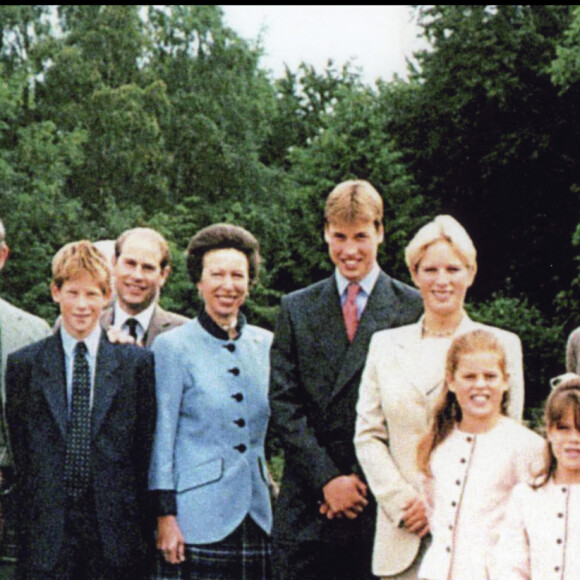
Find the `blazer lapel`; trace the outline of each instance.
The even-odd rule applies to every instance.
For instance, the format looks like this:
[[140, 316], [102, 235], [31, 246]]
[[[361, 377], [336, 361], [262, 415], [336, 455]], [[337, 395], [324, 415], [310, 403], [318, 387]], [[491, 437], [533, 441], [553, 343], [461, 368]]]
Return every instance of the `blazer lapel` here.
[[[356, 335], [352, 343], [344, 355], [332, 394], [334, 396], [343, 388], [365, 363], [369, 345], [372, 334], [378, 330], [388, 328], [392, 325], [394, 318], [393, 298], [389, 285], [389, 277], [381, 271], [371, 294], [368, 299], [366, 307], [360, 320]], [[346, 335], [346, 330], [342, 332]]]
[[348, 348], [348, 340], [338, 293], [334, 276], [330, 276], [327, 280], [316, 301], [312, 303], [312, 308], [303, 313], [309, 320], [309, 325], [312, 335], [320, 339], [315, 343], [322, 355], [321, 364], [333, 369], [339, 369], [343, 363], [345, 352]]
[[102, 334], [99, 346], [95, 378], [92, 413], [92, 437], [94, 438], [98, 432], [103, 421], [111, 405], [113, 399], [121, 383], [121, 378], [116, 371], [119, 366], [116, 349]]
[[67, 433], [68, 413], [68, 407], [66, 393], [66, 377], [64, 355], [60, 333], [57, 333], [48, 339], [40, 363], [42, 386], [45, 396], [53, 416], [59, 427], [64, 438], [66, 438]]
[[153, 341], [164, 329], [169, 323], [164, 315], [165, 311], [157, 304], [154, 309], [153, 314], [150, 321], [149, 326], [146, 330], [144, 338], [144, 346], [149, 347], [152, 345]]

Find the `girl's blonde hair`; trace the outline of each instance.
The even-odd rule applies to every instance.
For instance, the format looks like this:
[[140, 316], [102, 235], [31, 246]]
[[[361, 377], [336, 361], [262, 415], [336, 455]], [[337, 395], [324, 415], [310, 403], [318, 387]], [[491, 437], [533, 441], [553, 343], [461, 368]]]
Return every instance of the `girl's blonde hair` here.
[[[574, 417], [574, 422], [576, 429], [580, 429], [580, 376], [568, 372], [565, 378], [556, 384], [546, 401], [544, 413], [544, 422], [546, 430], [556, 426], [562, 420], [568, 409], [572, 409]], [[547, 483], [556, 471], [557, 465], [557, 460], [552, 450], [551, 444], [547, 440], [546, 444], [543, 464], [536, 474], [536, 478], [533, 487], [540, 487]]]
[[[417, 450], [417, 460], [419, 469], [427, 475], [431, 475], [429, 463], [432, 454], [436, 448], [445, 440], [462, 418], [462, 413], [455, 394], [449, 388], [449, 383], [455, 374], [461, 358], [463, 355], [481, 352], [491, 352], [497, 354], [500, 371], [507, 381], [508, 376], [505, 350], [493, 333], [483, 329], [478, 329], [459, 336], [454, 339], [449, 348], [446, 359], [445, 378], [442, 392], [435, 408], [435, 412], [428, 431], [420, 440]], [[508, 402], [508, 391], [505, 391], [502, 399], [501, 410], [502, 414], [506, 414]]]

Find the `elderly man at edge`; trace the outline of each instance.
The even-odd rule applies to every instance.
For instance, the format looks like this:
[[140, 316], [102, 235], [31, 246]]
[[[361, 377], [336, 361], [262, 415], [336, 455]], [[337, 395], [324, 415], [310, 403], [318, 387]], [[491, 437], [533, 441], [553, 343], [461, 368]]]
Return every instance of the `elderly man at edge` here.
[[[0, 380], [2, 406], [4, 410], [5, 396], [5, 372], [7, 357], [11, 352], [50, 335], [50, 328], [45, 321], [14, 306], [4, 300], [0, 299], [0, 351], [1, 355]], [[9, 451], [5, 418], [3, 410], [0, 426], [0, 475], [1, 487], [4, 491], [9, 489], [13, 480], [12, 467], [12, 461]], [[7, 557], [11, 558], [15, 555], [10, 553], [14, 548], [8, 536], [13, 530], [12, 519], [17, 514], [12, 514], [12, 503], [9, 495], [3, 495], [1, 505], [5, 521], [5, 534], [0, 553], [0, 560]], [[6, 242], [4, 225], [0, 219], [0, 272], [3, 268], [9, 255], [9, 248]]]

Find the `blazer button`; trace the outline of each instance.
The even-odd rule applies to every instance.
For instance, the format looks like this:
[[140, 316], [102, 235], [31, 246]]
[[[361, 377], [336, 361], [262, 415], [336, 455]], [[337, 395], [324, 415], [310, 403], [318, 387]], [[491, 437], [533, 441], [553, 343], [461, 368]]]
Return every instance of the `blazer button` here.
[[242, 418], [239, 419], [232, 422], [236, 423], [235, 424], [241, 428], [245, 427], [245, 420]]
[[241, 373], [240, 372], [239, 368], [235, 367], [227, 370], [231, 373], [235, 376], [237, 376]]
[[461, 481], [460, 480], [456, 480], [456, 482], [455, 482], [457, 486], [460, 486], [461, 485]]
[[466, 439], [468, 443], [471, 443], [473, 440], [473, 438], [469, 436]]
[[461, 458], [460, 461], [461, 464], [465, 464], [466, 463], [466, 459], [465, 458]]
[[558, 538], [556, 542], [559, 546], [560, 545], [562, 544], [562, 539]]
[[234, 447], [234, 449], [235, 449], [240, 453], [242, 454], [246, 452], [247, 448], [246, 445], [242, 444], [240, 444]]
[[563, 518], [564, 516], [564, 514], [560, 512], [560, 513], [557, 514], [558, 519], [559, 518]]
[[451, 504], [452, 507], [456, 507], [457, 506], [457, 502], [453, 501]]
[[236, 402], [240, 402], [243, 401], [244, 397], [242, 393], [237, 393], [231, 396]]
[[233, 353], [236, 349], [236, 348], [235, 344], [231, 343], [227, 343], [229, 344], [222, 345], [231, 353]]

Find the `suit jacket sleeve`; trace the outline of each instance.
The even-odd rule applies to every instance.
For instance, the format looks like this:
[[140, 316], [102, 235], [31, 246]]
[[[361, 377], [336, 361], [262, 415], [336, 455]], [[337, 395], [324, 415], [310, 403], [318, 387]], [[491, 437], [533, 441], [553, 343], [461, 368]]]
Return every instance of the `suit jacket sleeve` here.
[[389, 437], [388, 427], [381, 404], [380, 387], [375, 365], [385, 354], [373, 337], [370, 347], [360, 386], [355, 433], [355, 447], [358, 458], [377, 503], [395, 525], [400, 525], [405, 504], [418, 496], [417, 490], [405, 480], [389, 451], [388, 441]]
[[156, 392], [158, 413], [157, 417], [154, 444], [149, 473], [149, 490], [163, 491], [168, 493], [157, 493], [155, 502], [157, 515], [164, 515], [170, 513], [177, 513], [175, 498], [174, 453], [180, 410], [184, 387], [184, 380], [182, 374], [182, 360], [181, 353], [174, 343], [168, 340], [166, 334], [156, 339], [152, 348], [155, 355]]
[[153, 353], [143, 350], [136, 371], [136, 379], [138, 386], [137, 417], [136, 444], [139, 479], [139, 489], [145, 492], [148, 487], [148, 471], [152, 451], [156, 417], [155, 375]]
[[5, 413], [17, 478], [21, 477], [27, 462], [27, 454], [25, 424], [25, 414], [31, 366], [27, 360], [20, 355], [9, 355], [6, 372], [6, 394]]
[[270, 402], [272, 410], [272, 427], [282, 439], [286, 454], [291, 454], [293, 465], [300, 471], [301, 479], [317, 491], [321, 491], [325, 484], [334, 478], [340, 476], [341, 472], [334, 463], [324, 447], [320, 444], [310, 423], [312, 418], [309, 414], [310, 397], [304, 386], [298, 363], [297, 346], [298, 339], [293, 325], [292, 316], [287, 300], [283, 298], [277, 322], [271, 353]]

